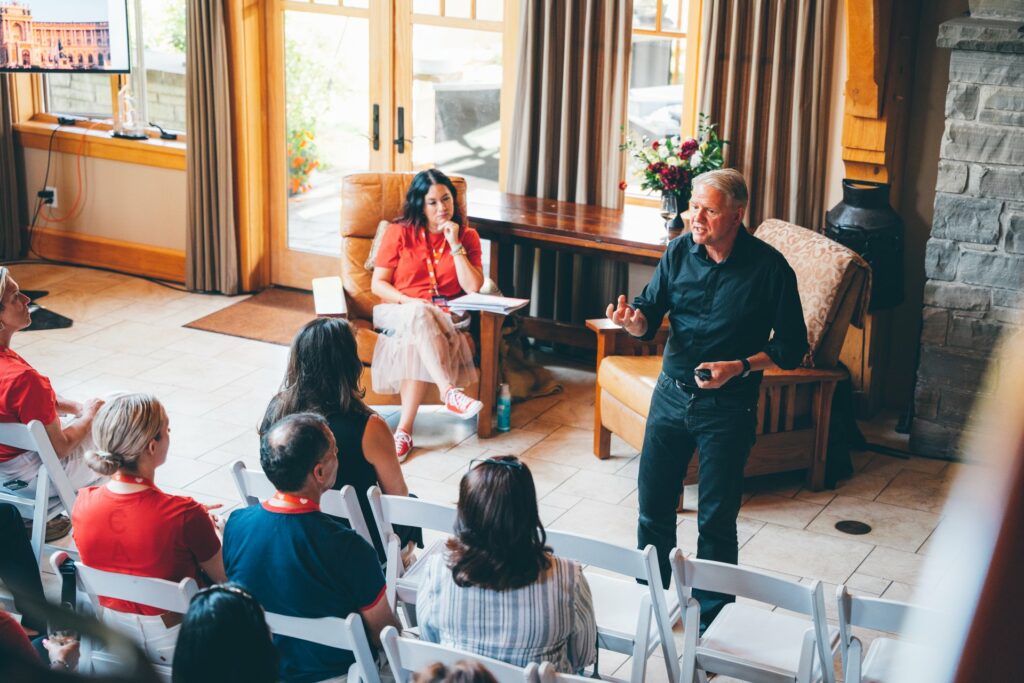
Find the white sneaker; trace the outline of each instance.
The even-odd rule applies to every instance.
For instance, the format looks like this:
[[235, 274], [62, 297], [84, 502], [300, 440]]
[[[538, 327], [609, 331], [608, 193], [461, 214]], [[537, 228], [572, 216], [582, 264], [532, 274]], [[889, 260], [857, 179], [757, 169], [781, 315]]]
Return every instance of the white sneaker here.
[[469, 419], [477, 415], [481, 410], [483, 406], [482, 402], [472, 398], [465, 394], [460, 388], [450, 387], [445, 394], [445, 408], [450, 412], [464, 419]]

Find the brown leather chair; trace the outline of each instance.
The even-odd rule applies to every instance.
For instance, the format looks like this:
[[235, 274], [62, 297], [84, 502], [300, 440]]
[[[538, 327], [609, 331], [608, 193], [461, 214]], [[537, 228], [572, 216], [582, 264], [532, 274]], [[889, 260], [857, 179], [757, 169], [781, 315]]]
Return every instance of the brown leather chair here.
[[[342, 181], [341, 246], [341, 276], [350, 323], [355, 327], [359, 358], [363, 363], [362, 383], [366, 391], [366, 402], [371, 405], [395, 405], [401, 403], [398, 394], [379, 394], [373, 389], [370, 365], [378, 335], [372, 327], [372, 309], [380, 300], [371, 290], [372, 272], [364, 267], [381, 220], [389, 221], [400, 215], [407, 190], [415, 173], [361, 173], [346, 176]], [[480, 381], [464, 389], [467, 394], [482, 401], [484, 405], [478, 417], [478, 436], [485, 438], [492, 435], [492, 417], [497, 387], [497, 353], [503, 315], [480, 313], [479, 340], [470, 340], [479, 352]], [[449, 176], [456, 188], [461, 212], [466, 217], [466, 183], [462, 177]], [[428, 394], [425, 403], [442, 403], [437, 391], [434, 387]]]
[[[847, 375], [836, 366], [849, 324], [862, 325], [870, 290], [870, 267], [858, 254], [817, 233], [776, 219], [766, 220], [754, 234], [783, 253], [796, 274], [808, 332], [810, 350], [803, 367], [790, 371], [770, 370], [764, 374], [757, 411], [757, 439], [745, 469], [745, 477], [807, 468], [807, 484], [813, 491], [822, 489], [832, 398], [837, 383]], [[668, 331], [666, 322], [652, 342], [638, 342], [608, 319], [588, 320], [588, 327], [597, 333], [598, 376], [596, 389], [594, 454], [600, 458], [609, 458], [611, 433], [616, 434], [638, 451], [642, 448], [646, 417], [661, 364]], [[685, 484], [696, 483], [698, 458], [693, 458]]]

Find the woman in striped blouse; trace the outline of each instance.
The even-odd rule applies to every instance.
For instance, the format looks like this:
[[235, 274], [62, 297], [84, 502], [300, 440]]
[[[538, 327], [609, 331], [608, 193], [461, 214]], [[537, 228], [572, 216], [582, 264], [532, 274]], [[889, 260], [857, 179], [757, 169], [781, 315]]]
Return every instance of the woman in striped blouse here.
[[528, 467], [512, 455], [484, 459], [461, 479], [455, 536], [447, 542], [446, 551], [428, 559], [417, 598], [417, 618], [422, 639], [519, 665], [548, 660], [561, 672], [575, 673], [592, 664], [596, 657], [596, 623], [590, 588], [578, 562], [553, 557], [540, 520], [534, 483]]

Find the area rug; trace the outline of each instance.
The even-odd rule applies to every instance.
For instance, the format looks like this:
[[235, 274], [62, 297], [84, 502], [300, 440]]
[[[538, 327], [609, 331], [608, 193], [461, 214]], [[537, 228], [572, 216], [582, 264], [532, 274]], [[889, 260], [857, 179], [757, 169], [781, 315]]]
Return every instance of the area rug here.
[[312, 293], [275, 287], [265, 290], [245, 300], [188, 323], [186, 327], [288, 346], [297, 332], [306, 322], [316, 318]]

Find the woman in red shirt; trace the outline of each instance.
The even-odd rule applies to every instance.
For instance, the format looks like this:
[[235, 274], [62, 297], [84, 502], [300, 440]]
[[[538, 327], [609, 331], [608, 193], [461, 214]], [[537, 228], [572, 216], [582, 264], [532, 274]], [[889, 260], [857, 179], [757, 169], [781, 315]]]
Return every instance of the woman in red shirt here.
[[483, 404], [467, 396], [461, 388], [477, 379], [471, 349], [461, 330], [468, 326], [468, 320], [455, 320], [447, 310], [447, 301], [464, 294], [478, 292], [483, 282], [480, 240], [476, 231], [465, 225], [459, 207], [456, 189], [449, 178], [439, 170], [431, 169], [416, 174], [407, 193], [402, 217], [390, 226], [384, 236], [376, 259], [371, 289], [383, 302], [374, 308], [374, 327], [384, 332], [377, 341], [372, 362], [372, 382], [377, 393], [401, 393], [401, 417], [394, 437], [396, 453], [402, 462], [413, 446], [411, 435], [416, 414], [430, 384], [436, 385], [449, 411], [465, 419], [476, 416]]
[[[107, 484], [80, 490], [72, 514], [73, 535], [84, 565], [105, 571], [177, 581], [188, 577], [203, 581], [201, 572], [214, 582], [226, 582], [219, 534], [207, 507], [190, 498], [162, 493], [154, 483], [155, 470], [166, 461], [169, 448], [169, 422], [164, 408], [154, 396], [136, 393], [119, 395], [107, 402], [95, 417], [92, 435], [98, 449], [85, 455], [88, 465], [98, 473], [112, 477]], [[170, 666], [181, 617], [138, 603], [100, 597], [105, 622], [133, 634], [153, 661]]]

